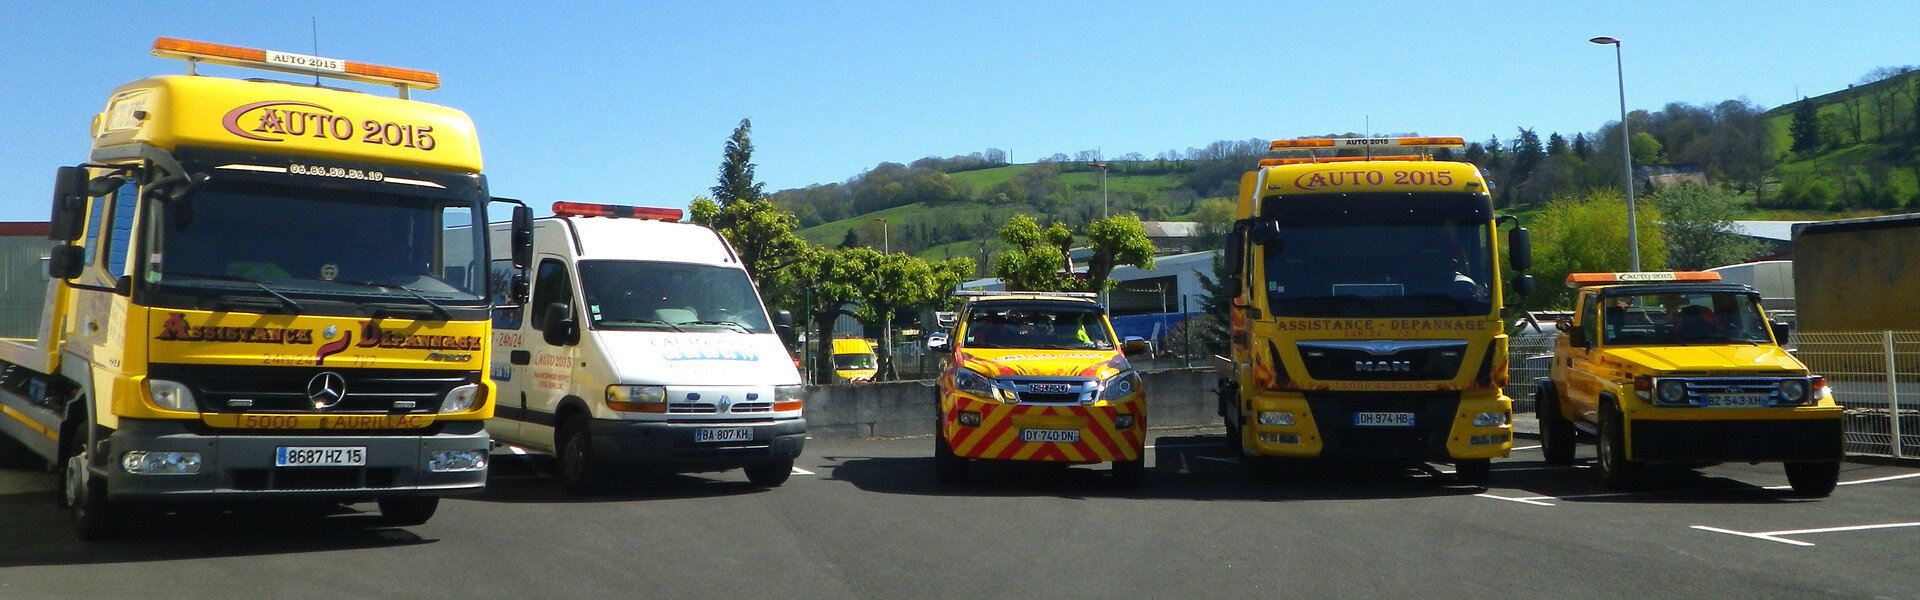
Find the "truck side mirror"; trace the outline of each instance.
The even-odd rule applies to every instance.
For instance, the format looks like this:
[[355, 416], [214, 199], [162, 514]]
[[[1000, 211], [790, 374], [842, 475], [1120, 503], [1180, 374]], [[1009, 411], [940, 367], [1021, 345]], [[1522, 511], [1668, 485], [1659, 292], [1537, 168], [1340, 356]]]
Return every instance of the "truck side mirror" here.
[[1508, 245], [1510, 261], [1515, 271], [1524, 272], [1531, 269], [1531, 259], [1530, 234], [1526, 228], [1515, 228], [1509, 232], [1509, 241]]
[[1570, 326], [1563, 330], [1568, 337], [1571, 345], [1585, 348], [1590, 346], [1590, 342], [1585, 335], [1586, 331], [1583, 327]]
[[513, 207], [511, 240], [512, 252], [512, 262], [515, 267], [523, 269], [531, 265], [533, 250], [533, 241], [532, 208], [522, 205]]
[[1515, 277], [1513, 281], [1515, 294], [1523, 296], [1531, 295], [1535, 290], [1535, 284], [1534, 279], [1531, 275], [1523, 274]]
[[1149, 344], [1146, 340], [1135, 337], [1126, 339], [1121, 345], [1123, 354], [1130, 356], [1144, 354], [1148, 353], [1151, 349]]
[[82, 247], [68, 244], [60, 244], [52, 247], [47, 263], [47, 270], [50, 278], [63, 280], [75, 278], [80, 274], [84, 266], [84, 251]]
[[541, 325], [543, 341], [550, 346], [569, 346], [577, 342], [577, 325], [569, 305], [565, 303], [550, 303], [542, 313]]
[[776, 310], [773, 315], [774, 327], [776, 333], [784, 343], [790, 345], [794, 343], [795, 339], [794, 324], [793, 317], [790, 311], [782, 309], [783, 310]]
[[1277, 252], [1281, 250], [1282, 236], [1278, 222], [1273, 220], [1260, 220], [1254, 222], [1248, 229], [1247, 238], [1250, 243], [1266, 248], [1271, 252]]
[[1777, 344], [1783, 345], [1787, 343], [1791, 335], [1792, 325], [1785, 321], [1773, 321], [1769, 325]]
[[84, 229], [89, 183], [86, 169], [78, 167], [60, 167], [57, 172], [48, 239], [65, 242], [70, 242], [80, 239]]

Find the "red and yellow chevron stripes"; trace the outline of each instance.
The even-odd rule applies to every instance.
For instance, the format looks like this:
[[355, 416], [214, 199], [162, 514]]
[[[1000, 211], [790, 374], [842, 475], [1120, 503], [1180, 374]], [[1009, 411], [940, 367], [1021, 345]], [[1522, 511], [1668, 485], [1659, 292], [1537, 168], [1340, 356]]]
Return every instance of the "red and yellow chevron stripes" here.
[[[1008, 405], [961, 396], [945, 414], [942, 423], [943, 431], [957, 455], [969, 458], [1072, 462], [1102, 462], [1139, 459], [1143, 456], [1146, 422], [1142, 403], [1127, 402], [1111, 405], [1075, 406]], [[1079, 442], [1026, 442], [1021, 440], [1021, 429], [1074, 430], [1079, 432]], [[980, 427], [965, 427], [958, 424], [959, 411], [973, 411], [981, 413]], [[1115, 426], [1115, 417], [1122, 414], [1133, 414], [1134, 422], [1130, 428], [1122, 429]]]

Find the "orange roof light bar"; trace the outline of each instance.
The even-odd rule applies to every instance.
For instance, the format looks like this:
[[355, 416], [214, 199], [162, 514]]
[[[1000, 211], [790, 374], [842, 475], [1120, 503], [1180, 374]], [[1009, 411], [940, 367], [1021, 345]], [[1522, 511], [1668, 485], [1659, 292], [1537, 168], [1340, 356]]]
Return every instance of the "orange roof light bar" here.
[[1380, 155], [1378, 156], [1323, 157], [1313, 158], [1277, 158], [1261, 159], [1258, 164], [1263, 167], [1297, 164], [1316, 163], [1381, 161], [1430, 161], [1431, 157], [1419, 155]]
[[329, 58], [162, 37], [155, 41], [151, 52], [156, 56], [186, 60], [190, 63], [201, 62], [319, 76], [399, 87], [403, 93], [408, 88], [428, 90], [440, 87], [440, 77], [433, 72], [355, 62]]
[[683, 210], [676, 209], [644, 207], [588, 203], [562, 202], [554, 202], [552, 209], [556, 216], [569, 217], [567, 216], [630, 218], [647, 219], [667, 221], [679, 221], [683, 216]]
[[1572, 273], [1567, 276], [1566, 283], [1569, 288], [1576, 288], [1584, 286], [1624, 283], [1665, 282], [1716, 282], [1722, 279], [1719, 273], [1707, 271], [1682, 271], [1680, 272], [1628, 272], [1606, 273]]
[[1389, 147], [1410, 148], [1436, 148], [1443, 147], [1452, 148], [1465, 146], [1464, 137], [1398, 137], [1396, 138], [1311, 138], [1288, 140], [1275, 140], [1270, 143], [1270, 150], [1294, 150], [1328, 148], [1336, 149]]

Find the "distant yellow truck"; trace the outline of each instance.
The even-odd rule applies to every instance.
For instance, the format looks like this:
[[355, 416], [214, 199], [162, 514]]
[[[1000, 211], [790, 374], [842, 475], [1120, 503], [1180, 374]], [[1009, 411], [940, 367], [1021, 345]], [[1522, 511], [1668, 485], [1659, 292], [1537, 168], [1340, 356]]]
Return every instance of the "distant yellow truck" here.
[[1768, 322], [1757, 293], [1747, 286], [1723, 283], [1716, 272], [1653, 272], [1649, 273], [1579, 273], [1568, 276], [1567, 284], [1578, 289], [1577, 310], [1570, 321], [1561, 321], [1549, 377], [1536, 381], [1536, 399], [1546, 463], [1564, 465], [1573, 462], [1576, 429], [1584, 429], [1597, 436], [1600, 476], [1611, 489], [1631, 489], [1640, 485], [1645, 466], [1654, 463], [1701, 465], [1723, 462], [1782, 462], [1795, 495], [1813, 497], [1828, 496], [1836, 486], [1843, 453], [1843, 409], [1835, 403], [1823, 380], [1778, 345], [1785, 327]]
[[835, 368], [836, 382], [864, 382], [873, 380], [878, 371], [877, 358], [873, 343], [865, 339], [851, 338], [832, 339], [833, 360]]

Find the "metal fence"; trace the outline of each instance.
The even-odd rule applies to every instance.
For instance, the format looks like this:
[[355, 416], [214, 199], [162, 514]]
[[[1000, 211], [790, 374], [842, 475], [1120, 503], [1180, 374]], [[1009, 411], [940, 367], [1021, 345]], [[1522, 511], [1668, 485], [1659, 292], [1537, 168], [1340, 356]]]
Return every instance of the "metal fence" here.
[[1791, 346], [1797, 348], [1797, 355], [1815, 374], [1824, 376], [1837, 401], [1847, 408], [1846, 437], [1848, 454], [1920, 459], [1920, 332], [1795, 332]]
[[[1788, 346], [1814, 374], [1824, 376], [1837, 401], [1846, 408], [1846, 452], [1851, 455], [1920, 459], [1920, 332], [1814, 333], [1794, 331]], [[1515, 413], [1528, 414], [1534, 411], [1534, 379], [1548, 376], [1554, 335], [1516, 334], [1510, 341], [1510, 383], [1506, 392], [1514, 401]]]

